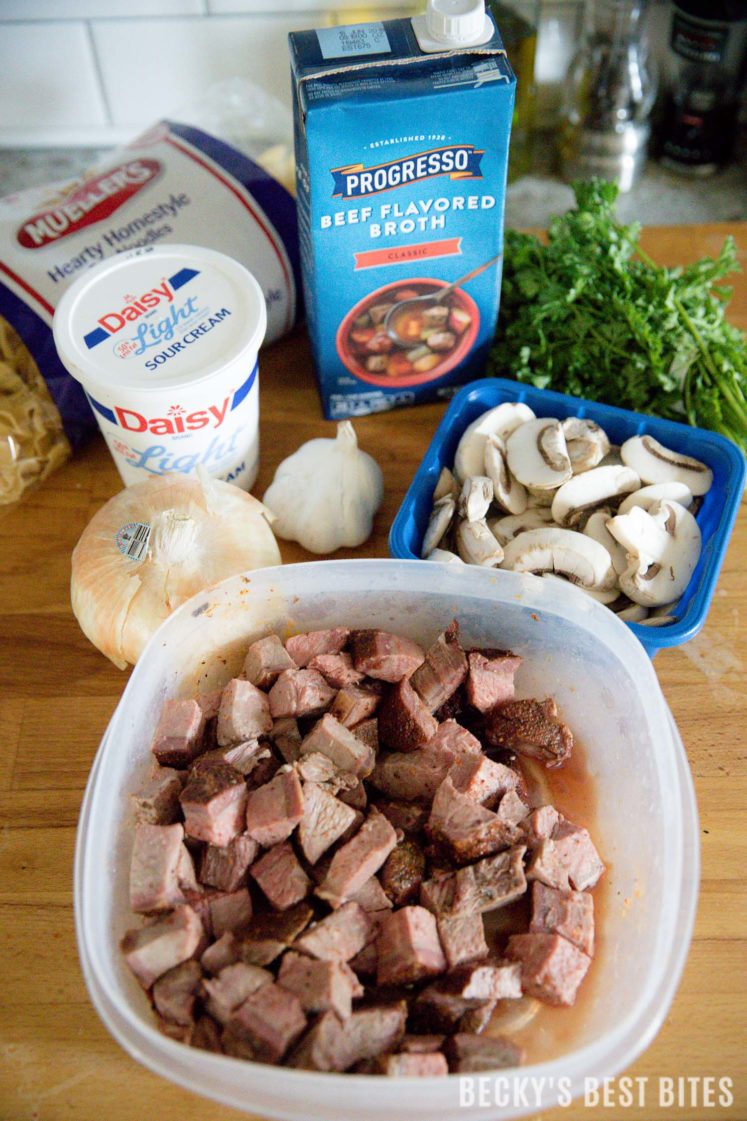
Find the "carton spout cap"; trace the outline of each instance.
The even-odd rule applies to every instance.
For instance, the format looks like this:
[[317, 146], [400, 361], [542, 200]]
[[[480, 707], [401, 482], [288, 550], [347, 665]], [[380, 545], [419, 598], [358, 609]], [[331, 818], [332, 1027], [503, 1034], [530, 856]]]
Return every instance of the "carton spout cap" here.
[[481, 40], [484, 32], [486, 14], [484, 0], [428, 0], [425, 20], [428, 36], [445, 46], [467, 46], [475, 44]]

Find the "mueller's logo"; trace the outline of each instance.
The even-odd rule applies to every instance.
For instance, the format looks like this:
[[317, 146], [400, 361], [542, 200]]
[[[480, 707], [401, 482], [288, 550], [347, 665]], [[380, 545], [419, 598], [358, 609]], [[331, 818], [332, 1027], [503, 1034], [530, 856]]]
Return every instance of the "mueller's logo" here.
[[453, 179], [465, 179], [482, 178], [480, 165], [484, 150], [477, 149], [472, 145], [449, 145], [367, 168], [362, 164], [347, 165], [332, 170], [334, 185], [333, 197], [347, 199], [364, 197], [440, 176], [447, 176]]
[[159, 161], [151, 159], [136, 159], [117, 166], [103, 173], [87, 179], [54, 205], [36, 214], [24, 222], [17, 232], [17, 239], [20, 245], [29, 249], [41, 248], [81, 229], [109, 217], [129, 199], [160, 174], [162, 167]]
[[[174, 299], [174, 293], [200, 274], [198, 270], [184, 268], [169, 278], [163, 278], [149, 289], [137, 295], [126, 294], [118, 306], [106, 312], [97, 319], [97, 326], [91, 331], [85, 334], [83, 340], [86, 346], [90, 350], [120, 331], [126, 326], [134, 323], [161, 305], [166, 306], [171, 305]], [[185, 317], [180, 309], [176, 315], [170, 315], [169, 322]], [[133, 344], [131, 351], [136, 352]], [[165, 335], [162, 330], [159, 337]], [[190, 307], [190, 314], [195, 309]]]

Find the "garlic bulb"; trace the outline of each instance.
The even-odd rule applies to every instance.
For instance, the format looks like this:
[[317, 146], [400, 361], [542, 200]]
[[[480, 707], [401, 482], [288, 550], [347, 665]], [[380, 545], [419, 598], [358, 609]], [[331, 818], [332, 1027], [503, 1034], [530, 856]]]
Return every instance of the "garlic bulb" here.
[[284, 539], [297, 541], [309, 551], [320, 554], [330, 553], [343, 546], [358, 546], [371, 535], [374, 516], [383, 499], [383, 478], [379, 466], [371, 456], [359, 449], [355, 432], [350, 420], [338, 423], [336, 439], [318, 438], [307, 442], [280, 464], [263, 500], [277, 518], [273, 527], [276, 534]]
[[229, 576], [254, 568], [280, 563], [280, 552], [269, 523], [272, 517], [259, 501], [236, 486], [211, 478], [200, 468], [198, 477], [171, 475], [155, 477], [121, 491], [96, 513], [82, 535], [72, 555], [71, 597], [73, 610], [85, 635], [120, 668], [135, 662], [158, 625], [187, 598]]

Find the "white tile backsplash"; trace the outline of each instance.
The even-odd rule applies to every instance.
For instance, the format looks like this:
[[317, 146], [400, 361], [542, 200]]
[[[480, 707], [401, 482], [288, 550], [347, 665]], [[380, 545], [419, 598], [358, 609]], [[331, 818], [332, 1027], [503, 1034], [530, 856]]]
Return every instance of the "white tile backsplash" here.
[[94, 22], [92, 26], [102, 80], [113, 124], [139, 127], [197, 100], [210, 84], [222, 78], [238, 75], [258, 84], [290, 106], [290, 80], [287, 39], [289, 31], [318, 26], [318, 17], [292, 16], [229, 17], [204, 20], [139, 20]]
[[57, 20], [169, 15], [200, 15], [206, 13], [206, 0], [0, 0], [0, 20]]
[[95, 64], [86, 25], [82, 23], [48, 22], [42, 23], [0, 23], [0, 129], [51, 130], [55, 128], [99, 126], [107, 123], [105, 106], [98, 83]]

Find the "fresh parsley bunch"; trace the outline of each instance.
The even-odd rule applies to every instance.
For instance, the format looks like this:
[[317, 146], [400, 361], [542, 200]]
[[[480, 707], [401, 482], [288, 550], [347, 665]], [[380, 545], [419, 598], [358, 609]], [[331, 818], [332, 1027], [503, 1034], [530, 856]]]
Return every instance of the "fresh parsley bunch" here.
[[577, 207], [551, 221], [545, 246], [534, 236], [512, 231], [506, 233], [505, 264], [499, 325], [487, 372], [576, 395], [713, 429], [733, 439], [747, 455], [747, 341], [744, 334], [726, 321], [724, 312], [732, 291], [718, 282], [739, 268], [734, 241], [728, 237], [717, 259], [705, 258], [688, 267], [671, 269], [656, 266], [639, 248], [640, 224], [621, 225], [615, 217], [616, 185], [595, 179], [573, 184]]

